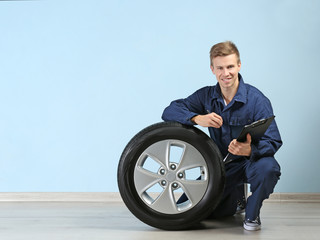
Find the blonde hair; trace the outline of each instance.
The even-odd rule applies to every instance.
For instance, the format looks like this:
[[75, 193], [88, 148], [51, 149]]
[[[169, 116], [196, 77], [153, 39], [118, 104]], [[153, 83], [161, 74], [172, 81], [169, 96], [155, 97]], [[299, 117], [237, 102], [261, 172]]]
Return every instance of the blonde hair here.
[[220, 56], [227, 56], [235, 53], [238, 59], [238, 63], [240, 63], [240, 54], [236, 46], [233, 42], [229, 41], [224, 41], [226, 42], [223, 42], [213, 45], [210, 51], [210, 65], [213, 66], [213, 58]]

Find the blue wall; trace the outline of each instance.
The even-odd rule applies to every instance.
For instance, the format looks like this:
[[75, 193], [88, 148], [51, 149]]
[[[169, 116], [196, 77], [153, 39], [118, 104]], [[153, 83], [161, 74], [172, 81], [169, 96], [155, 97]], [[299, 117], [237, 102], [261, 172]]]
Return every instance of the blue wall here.
[[187, 96], [200, 87], [215, 84], [216, 80], [210, 71], [208, 53], [211, 46], [215, 43], [226, 40], [233, 40], [240, 50], [242, 62], [242, 74], [247, 82], [260, 88], [272, 101], [278, 125], [282, 134], [284, 145], [276, 156], [282, 167], [282, 178], [276, 188], [276, 192], [320, 192], [319, 128], [320, 110], [318, 101], [320, 84], [318, 73], [320, 61], [320, 1], [288, 0], [241, 1], [233, 0], [225, 2], [208, 0], [198, 1], [133, 1], [108, 1], [0, 1], [0, 192], [65, 191], [118, 191], [116, 181], [116, 169], [121, 152], [133, 135], [146, 126], [159, 121], [163, 109], [171, 100]]

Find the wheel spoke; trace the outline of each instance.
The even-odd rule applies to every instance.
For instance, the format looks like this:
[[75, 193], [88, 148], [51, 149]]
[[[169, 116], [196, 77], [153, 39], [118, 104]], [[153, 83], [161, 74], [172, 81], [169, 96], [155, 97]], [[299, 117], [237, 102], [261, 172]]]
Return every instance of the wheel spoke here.
[[140, 195], [150, 188], [159, 181], [160, 177], [159, 175], [151, 172], [140, 167], [137, 167], [135, 170], [134, 176], [135, 186], [138, 193]]
[[180, 182], [182, 186], [182, 188], [189, 199], [192, 203], [196, 203], [201, 200], [201, 199], [204, 195], [205, 192], [207, 188], [207, 180], [194, 180], [190, 181], [182, 180]]
[[203, 157], [201, 154], [199, 154], [201, 153], [191, 146], [186, 145], [178, 168], [179, 168], [179, 170], [189, 169], [197, 167], [205, 166], [206, 164]]
[[152, 205], [153, 208], [158, 211], [164, 213], [171, 214], [178, 213], [178, 212], [174, 196], [173, 195], [173, 191], [172, 193], [171, 187], [167, 186], [164, 190], [160, 195], [155, 201]]
[[162, 141], [155, 144], [154, 144], [150, 146], [146, 149], [144, 153], [149, 156], [163, 166], [169, 167], [169, 154], [170, 142], [168, 141]]

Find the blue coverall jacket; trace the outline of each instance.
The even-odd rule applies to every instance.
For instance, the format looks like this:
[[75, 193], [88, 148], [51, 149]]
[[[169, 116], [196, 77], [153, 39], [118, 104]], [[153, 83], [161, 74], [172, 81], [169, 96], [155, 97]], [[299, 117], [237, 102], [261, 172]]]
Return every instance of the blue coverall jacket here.
[[[185, 99], [179, 99], [172, 102], [163, 112], [162, 119], [166, 121], [176, 121], [188, 125], [194, 125], [195, 123], [191, 121], [191, 118], [197, 115], [203, 115], [209, 112], [214, 112], [223, 118], [223, 124], [221, 128], [209, 128], [209, 132], [211, 137], [217, 145], [223, 156], [227, 156], [229, 143], [238, 137], [242, 128], [246, 125], [258, 120], [267, 118], [273, 116], [273, 110], [269, 99], [262, 94], [258, 89], [248, 84], [245, 84], [241, 75], [239, 73], [239, 85], [237, 93], [230, 103], [226, 107], [223, 99], [219, 83], [214, 86], [203, 87]], [[252, 144], [252, 153], [249, 159], [254, 161], [264, 157], [272, 157], [282, 145], [282, 141], [275, 121], [273, 121], [260, 141]]]

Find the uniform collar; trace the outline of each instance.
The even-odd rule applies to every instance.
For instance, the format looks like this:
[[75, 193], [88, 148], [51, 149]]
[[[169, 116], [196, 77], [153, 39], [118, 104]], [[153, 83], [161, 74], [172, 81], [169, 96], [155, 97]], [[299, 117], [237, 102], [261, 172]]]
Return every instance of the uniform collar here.
[[[247, 101], [247, 90], [244, 82], [242, 77], [240, 73], [238, 73], [239, 85], [238, 90], [236, 94], [233, 99], [234, 101], [246, 103]], [[215, 88], [214, 89], [212, 96], [213, 99], [217, 99], [223, 102], [223, 99], [220, 86], [219, 83], [217, 83]]]

